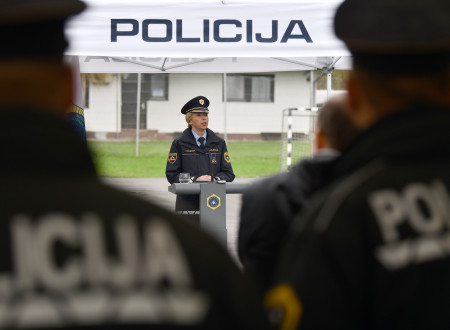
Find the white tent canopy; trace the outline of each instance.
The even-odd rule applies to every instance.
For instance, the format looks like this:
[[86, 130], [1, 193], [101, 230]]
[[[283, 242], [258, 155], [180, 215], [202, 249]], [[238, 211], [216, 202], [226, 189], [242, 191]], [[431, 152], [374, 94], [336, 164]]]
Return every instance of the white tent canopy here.
[[348, 53], [343, 44], [334, 35], [332, 28], [333, 14], [341, 0], [286, 0], [276, 1], [200, 0], [194, 1], [170, 0], [159, 1], [139, 0], [86, 0], [89, 8], [83, 14], [76, 17], [66, 26], [71, 45], [66, 54], [80, 56], [80, 66], [81, 72], [234, 72], [257, 72], [326, 69], [334, 68], [347, 69], [351, 66]]
[[[334, 35], [332, 25], [334, 13], [341, 0], [148, 0], [84, 0], [88, 5], [88, 9], [67, 24], [66, 31], [71, 46], [66, 55], [80, 56], [80, 72], [109, 73], [158, 72], [223, 73], [226, 80], [226, 73], [239, 72], [266, 72], [312, 70], [322, 69], [322, 74], [327, 74], [327, 91], [331, 93], [331, 73], [335, 68], [350, 69], [351, 65], [349, 54], [344, 45]], [[136, 154], [138, 154], [140, 93], [138, 91], [137, 110]], [[225, 133], [226, 137], [226, 105], [225, 101]]]

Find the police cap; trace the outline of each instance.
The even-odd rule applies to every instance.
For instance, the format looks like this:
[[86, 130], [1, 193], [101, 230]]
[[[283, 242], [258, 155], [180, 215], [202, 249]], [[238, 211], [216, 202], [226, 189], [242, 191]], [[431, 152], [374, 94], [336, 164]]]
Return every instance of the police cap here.
[[354, 58], [355, 64], [367, 69], [383, 73], [400, 74], [427, 74], [440, 71], [449, 66], [450, 60], [450, 0], [346, 0], [338, 8], [335, 16], [334, 27], [336, 35], [346, 43]]
[[2, 42], [4, 45], [0, 54], [0, 58], [47, 57], [52, 57], [61, 58], [67, 46], [67, 42], [64, 35], [64, 24], [66, 19], [71, 16], [80, 13], [86, 6], [82, 1], [78, 0], [2, 0], [0, 3], [0, 32], [2, 36]]
[[190, 112], [195, 113], [209, 113], [208, 107], [210, 102], [209, 101], [206, 97], [202, 96], [197, 96], [189, 101], [182, 107], [181, 112], [182, 114], [186, 114]]

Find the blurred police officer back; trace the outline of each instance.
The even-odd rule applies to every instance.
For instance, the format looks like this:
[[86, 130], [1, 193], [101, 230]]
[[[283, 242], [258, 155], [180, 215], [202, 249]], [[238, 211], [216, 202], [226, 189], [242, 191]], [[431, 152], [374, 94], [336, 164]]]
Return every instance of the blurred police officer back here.
[[272, 284], [274, 270], [279, 258], [281, 248], [285, 242], [286, 235], [295, 217], [303, 207], [307, 199], [314, 193], [329, 184], [335, 179], [331, 175], [334, 164], [341, 151], [347, 146], [357, 133], [353, 124], [345, 110], [347, 99], [346, 95], [341, 94], [328, 99], [317, 115], [314, 142], [315, 151], [312, 157], [301, 160], [290, 171], [281, 173], [261, 180], [251, 185], [242, 195], [238, 240], [238, 254], [245, 271], [255, 274], [261, 281], [262, 285], [266, 287]]
[[157, 206], [103, 184], [97, 176], [91, 157], [82, 140], [65, 122], [65, 113], [72, 100], [71, 72], [61, 61], [66, 44], [63, 28], [66, 18], [83, 10], [85, 4], [76, 0], [14, 0], [0, 2], [0, 30], [3, 45], [0, 57], [0, 194], [0, 328], [71, 328], [75, 327], [172, 329], [217, 328], [225, 329], [265, 327], [258, 296], [244, 280], [226, 251], [211, 239], [194, 227]]
[[[292, 307], [295, 295], [299, 300], [296, 308], [290, 308], [285, 319], [298, 320], [300, 329], [433, 329], [450, 328], [448, 313], [450, 309], [450, 251], [448, 244], [450, 229], [450, 133], [450, 0], [421, 1], [359, 0], [347, 0], [338, 8], [335, 19], [335, 33], [346, 43], [354, 57], [354, 70], [349, 77], [348, 88], [350, 103], [349, 112], [357, 127], [363, 131], [337, 161], [334, 175], [342, 178], [325, 191], [313, 198], [297, 223], [296, 233], [287, 246], [278, 273], [278, 282], [290, 284], [277, 286], [267, 297], [269, 303], [275, 305], [279, 292], [283, 292]], [[282, 298], [280, 304], [287, 304], [286, 298]]]

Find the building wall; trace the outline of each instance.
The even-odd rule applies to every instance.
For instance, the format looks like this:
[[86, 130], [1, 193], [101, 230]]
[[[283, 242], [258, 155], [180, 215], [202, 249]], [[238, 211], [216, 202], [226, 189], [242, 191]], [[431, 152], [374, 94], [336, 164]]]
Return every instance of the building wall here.
[[[327, 98], [327, 91], [325, 90], [316, 90], [316, 104], [320, 106], [321, 105], [326, 102]], [[344, 90], [332, 90], [331, 93], [330, 97], [336, 95], [344, 93], [346, 93], [346, 91]]]
[[[307, 80], [309, 72], [303, 71], [299, 72], [275, 72], [274, 97], [274, 103], [258, 102], [227, 102], [226, 106], [223, 100], [223, 74], [169, 74], [169, 92], [167, 101], [147, 101], [147, 130], [157, 130], [162, 133], [180, 132], [186, 128], [186, 123], [184, 117], [180, 112], [182, 106], [190, 99], [199, 95], [206, 96], [210, 101], [210, 128], [219, 133], [223, 133], [226, 125], [227, 133], [238, 134], [280, 133], [281, 129], [282, 110], [289, 107], [310, 107], [311, 83]], [[110, 85], [90, 85], [90, 102], [89, 107], [85, 112], [86, 125], [87, 131], [96, 132], [115, 132], [120, 131], [120, 115], [118, 116], [117, 102], [120, 101], [120, 84], [115, 78]], [[225, 120], [225, 106], [227, 115]]]
[[120, 131], [120, 110], [119, 106], [120, 102], [120, 85], [119, 80], [116, 75], [110, 84], [104, 85], [90, 84], [89, 89], [89, 102], [88, 107], [85, 108], [85, 119], [86, 131], [91, 132], [115, 132]]
[[[169, 101], [148, 101], [148, 108], [147, 127], [162, 132], [184, 131], [186, 124], [184, 117], [180, 112], [181, 107], [190, 99], [199, 95], [206, 96], [210, 101], [210, 128], [217, 132], [223, 133], [226, 125], [227, 132], [233, 134], [258, 134], [262, 132], [280, 132], [282, 111], [284, 108], [296, 106], [309, 106], [309, 97], [310, 93], [309, 84], [306, 80], [307, 72], [284, 72], [275, 74], [274, 103], [256, 102], [223, 102], [223, 74], [171, 74], [169, 78]], [[225, 106], [226, 108], [226, 121], [225, 118]]]

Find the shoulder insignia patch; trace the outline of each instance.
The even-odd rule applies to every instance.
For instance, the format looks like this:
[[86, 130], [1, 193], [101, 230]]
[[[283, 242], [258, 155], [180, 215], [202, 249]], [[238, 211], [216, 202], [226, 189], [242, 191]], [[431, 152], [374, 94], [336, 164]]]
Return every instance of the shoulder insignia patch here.
[[293, 330], [298, 328], [303, 312], [303, 307], [292, 286], [286, 283], [280, 283], [269, 291], [264, 298], [264, 306], [266, 309], [272, 322], [278, 325], [280, 330]]
[[177, 158], [177, 153], [169, 153], [168, 160], [168, 161], [170, 164], [174, 164], [176, 162]]
[[224, 156], [224, 158], [227, 163], [230, 163], [230, 158], [227, 151], [226, 153], [225, 151]]

